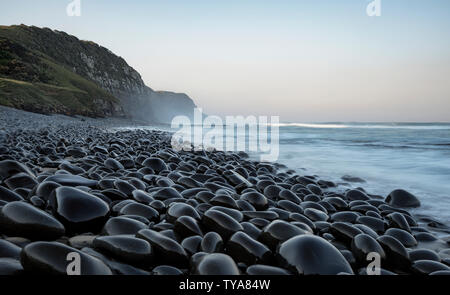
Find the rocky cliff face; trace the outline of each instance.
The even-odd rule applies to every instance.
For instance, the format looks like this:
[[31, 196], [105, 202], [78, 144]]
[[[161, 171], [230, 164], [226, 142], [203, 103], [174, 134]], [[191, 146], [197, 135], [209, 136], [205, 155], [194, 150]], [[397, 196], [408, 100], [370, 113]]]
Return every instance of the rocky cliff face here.
[[[139, 73], [127, 64], [124, 59], [114, 54], [109, 50], [91, 41], [83, 41], [64, 32], [43, 28], [32, 27], [21, 25], [20, 26], [0, 27], [0, 36], [18, 42], [32, 51], [40, 52], [47, 57], [87, 80], [91, 81], [111, 95], [118, 99], [125, 115], [150, 122], [170, 122], [171, 118], [176, 115], [191, 112], [195, 105], [187, 95], [168, 92], [154, 91], [145, 85]], [[99, 105], [109, 105], [103, 100], [96, 100]], [[117, 106], [113, 106], [112, 113], [120, 112]]]

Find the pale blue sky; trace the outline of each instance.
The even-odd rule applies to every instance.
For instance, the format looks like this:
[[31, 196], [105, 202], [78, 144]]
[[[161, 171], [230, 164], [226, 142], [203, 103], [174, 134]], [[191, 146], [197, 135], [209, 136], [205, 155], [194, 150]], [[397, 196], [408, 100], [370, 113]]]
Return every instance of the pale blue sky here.
[[381, 17], [370, 17], [366, 15], [367, 0], [316, 0], [300, 1], [226, 0], [222, 1], [172, 0], [151, 1], [81, 0], [81, 17], [66, 16], [66, 7], [70, 0], [21, 0], [9, 1], [0, 0], [0, 24], [6, 25], [23, 23], [65, 31], [82, 39], [91, 40], [110, 49], [139, 71], [147, 85], [158, 90], [168, 90], [188, 93], [207, 113], [225, 115], [280, 115], [282, 121], [450, 121], [450, 0], [382, 0]]

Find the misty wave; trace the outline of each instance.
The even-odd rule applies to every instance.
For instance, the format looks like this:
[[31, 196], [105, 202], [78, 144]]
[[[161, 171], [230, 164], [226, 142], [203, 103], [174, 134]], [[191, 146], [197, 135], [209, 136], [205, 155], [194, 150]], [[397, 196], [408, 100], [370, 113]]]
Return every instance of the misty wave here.
[[409, 124], [407, 123], [389, 123], [383, 124], [357, 123], [279, 123], [275, 124], [267, 124], [271, 126], [286, 127], [296, 127], [311, 128], [334, 129], [350, 128], [369, 129], [400, 129], [433, 130], [450, 130], [450, 124], [438, 124], [426, 123], [422, 124], [414, 123]]

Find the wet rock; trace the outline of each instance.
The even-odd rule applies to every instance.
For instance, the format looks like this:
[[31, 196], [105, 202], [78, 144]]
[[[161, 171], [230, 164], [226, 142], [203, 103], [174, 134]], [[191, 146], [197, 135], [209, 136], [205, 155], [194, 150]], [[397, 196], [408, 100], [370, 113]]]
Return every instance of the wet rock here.
[[167, 167], [164, 161], [158, 158], [152, 157], [148, 158], [141, 164], [144, 166], [149, 168], [153, 170], [157, 173], [159, 173], [162, 171], [167, 170]]
[[386, 216], [386, 217], [389, 222], [389, 226], [402, 229], [408, 232], [411, 232], [411, 229], [406, 219], [403, 214], [396, 212], [395, 212]]
[[247, 234], [254, 239], [258, 240], [260, 235], [262, 231], [256, 226], [252, 223], [248, 222], [242, 222], [241, 225], [242, 226], [244, 230], [243, 231]]
[[413, 262], [419, 260], [431, 260], [439, 262], [441, 262], [441, 259], [438, 254], [434, 251], [427, 249], [416, 249], [409, 252], [410, 260]]
[[148, 228], [146, 224], [137, 220], [129, 218], [122, 216], [114, 217], [109, 219], [104, 226], [102, 232], [107, 235], [121, 235], [128, 234], [135, 235], [139, 230]]
[[399, 241], [406, 247], [413, 247], [417, 245], [417, 241], [416, 240], [411, 234], [404, 230], [396, 228], [389, 228], [385, 233], [385, 235], [391, 236], [395, 238]]
[[277, 267], [268, 265], [255, 264], [250, 266], [246, 269], [246, 274], [251, 275], [290, 275], [292, 274], [288, 271], [282, 268]]
[[159, 215], [158, 211], [151, 207], [140, 203], [131, 203], [126, 205], [120, 210], [119, 214], [122, 215], [134, 215], [141, 216], [145, 218], [150, 221], [158, 221], [159, 219]]
[[153, 259], [153, 253], [151, 245], [145, 240], [132, 237], [128, 236], [123, 236], [119, 235], [117, 236], [111, 236], [97, 237], [93, 242], [93, 247], [103, 252], [107, 253], [121, 261], [135, 265], [149, 265]]
[[237, 262], [242, 262], [248, 265], [259, 263], [270, 263], [272, 259], [272, 252], [263, 244], [255, 240], [245, 233], [243, 232], [237, 232], [232, 235], [230, 239], [227, 243], [227, 253]]
[[348, 191], [347, 191], [345, 195], [348, 200], [351, 201], [357, 200], [361, 200], [365, 201], [366, 200], [370, 200], [370, 197], [366, 194], [359, 190], [353, 189]]
[[175, 267], [168, 265], [161, 265], [154, 268], [153, 267], [152, 274], [155, 275], [183, 275], [183, 272], [179, 269]]
[[238, 222], [239, 222], [243, 221], [244, 217], [242, 213], [240, 211], [230, 208], [218, 206], [214, 206], [209, 209], [216, 210], [217, 210], [229, 215], [229, 216], [233, 218]]
[[117, 180], [113, 182], [116, 189], [117, 189], [124, 194], [128, 196], [131, 196], [133, 191], [137, 188], [127, 182], [122, 180]]
[[267, 199], [263, 194], [256, 192], [249, 192], [241, 195], [241, 200], [243, 200], [249, 202], [252, 206], [256, 208], [256, 210], [264, 210], [268, 207], [268, 203]]
[[191, 206], [187, 204], [183, 203], [171, 203], [167, 211], [167, 220], [170, 222], [175, 222], [179, 217], [184, 216], [188, 216], [193, 218], [197, 220], [200, 220], [200, 216], [196, 210]]
[[27, 188], [31, 189], [35, 187], [38, 183], [35, 179], [35, 178], [26, 173], [19, 173], [5, 180], [4, 182], [8, 187], [8, 188], [13, 190], [17, 188]]
[[279, 220], [274, 220], [269, 225], [264, 228], [259, 236], [258, 240], [268, 246], [270, 249], [275, 250], [278, 245], [283, 242], [295, 236], [308, 234], [310, 233], [300, 228], [285, 221]]
[[417, 197], [406, 191], [401, 189], [398, 189], [393, 191], [386, 197], [385, 202], [392, 206], [405, 208], [408, 207], [420, 207], [420, 202]]
[[198, 235], [203, 237], [203, 234], [199, 224], [197, 220], [189, 216], [185, 215], [181, 216], [175, 221], [174, 226], [174, 231], [182, 237], [186, 237]]
[[340, 222], [334, 222], [330, 227], [330, 233], [338, 239], [338, 240], [350, 245], [350, 244], [355, 236], [363, 233], [361, 230], [354, 226], [346, 223]]
[[94, 240], [97, 236], [95, 235], [76, 235], [78, 236], [71, 237], [68, 242], [70, 246], [77, 249], [81, 249], [85, 247], [92, 247], [92, 244]]
[[324, 239], [313, 235], [300, 235], [290, 239], [281, 244], [277, 252], [280, 264], [294, 271], [299, 274], [314, 275], [314, 274], [331, 275], [335, 275], [342, 272], [353, 274], [353, 270], [343, 255], [331, 244]]
[[366, 234], [357, 234], [353, 239], [351, 243], [351, 249], [356, 259], [363, 263], [367, 262], [368, 253], [375, 252], [379, 254], [382, 261], [386, 260], [386, 255], [383, 249], [379, 243], [372, 237]]
[[25, 165], [16, 161], [12, 160], [2, 160], [4, 161], [0, 161], [0, 180], [4, 181], [3, 180], [8, 178], [16, 174], [21, 173], [25, 173], [34, 178], [35, 176], [33, 172]]
[[54, 194], [51, 199], [51, 206], [54, 217], [55, 216], [63, 223], [68, 231], [73, 232], [95, 232], [100, 230], [105, 223], [109, 215], [109, 205], [101, 199], [93, 195], [71, 187], [60, 187], [54, 190]]
[[367, 182], [363, 179], [358, 177], [347, 175], [345, 175], [341, 177], [341, 179], [348, 182], [364, 183]]
[[45, 179], [46, 182], [55, 182], [61, 185], [66, 186], [70, 186], [74, 187], [79, 186], [94, 187], [99, 183], [95, 180], [88, 179], [78, 175], [64, 174], [58, 174], [56, 175], [50, 176]]
[[304, 215], [314, 222], [315, 221], [327, 221], [329, 218], [329, 216], [325, 213], [322, 211], [312, 208], [306, 208], [304, 211]]
[[270, 221], [274, 220], [279, 219], [279, 215], [276, 212], [272, 211], [242, 211], [242, 213], [245, 217], [249, 219], [256, 218], [262, 218]]
[[387, 235], [383, 235], [378, 238], [377, 241], [383, 248], [386, 254], [387, 259], [387, 263], [392, 266], [401, 269], [405, 269], [409, 268], [410, 264], [411, 264], [409, 254], [403, 244], [395, 238]]
[[109, 158], [104, 161], [105, 168], [106, 167], [112, 170], [120, 170], [125, 169], [123, 165], [118, 161], [114, 159], [110, 158]]
[[223, 249], [224, 243], [222, 238], [218, 233], [214, 232], [208, 232], [203, 238], [200, 246], [200, 250], [203, 252], [210, 253], [221, 252]]
[[112, 273], [110, 269], [100, 260], [69, 246], [56, 242], [34, 242], [24, 247], [21, 253], [21, 264], [26, 271], [42, 274], [54, 274], [65, 275], [67, 274], [68, 262], [67, 258], [69, 253], [74, 252], [78, 254], [80, 258], [80, 269], [81, 275], [111, 275]]
[[425, 275], [435, 272], [440, 271], [450, 271], [450, 267], [446, 265], [436, 261], [428, 260], [417, 260], [412, 263], [411, 267], [412, 271], [416, 274]]
[[202, 218], [202, 222], [204, 226], [211, 230], [216, 232], [221, 235], [225, 239], [227, 239], [237, 231], [243, 231], [243, 227], [234, 219], [228, 215], [220, 211], [216, 210], [210, 210], [206, 211]]
[[0, 240], [0, 258], [10, 258], [19, 259], [21, 250], [21, 248], [14, 244], [8, 241], [1, 239]]
[[160, 233], [153, 230], [148, 229], [144, 229], [139, 231], [136, 235], [136, 237], [146, 240], [150, 243], [154, 250], [154, 255], [157, 260], [161, 260], [170, 265], [184, 267], [186, 267], [188, 263], [188, 257], [186, 252], [182, 246], [176, 241], [172, 239], [167, 237]]
[[201, 257], [194, 266], [194, 273], [200, 275], [239, 275], [240, 272], [236, 264], [233, 259], [229, 256], [225, 254], [219, 253], [213, 253], [211, 254], [207, 254]]
[[14, 258], [1, 258], [0, 256], [0, 276], [19, 275], [23, 274], [24, 270], [19, 260], [18, 260]]
[[238, 209], [238, 206], [235, 200], [231, 197], [227, 195], [219, 195], [214, 197], [210, 200], [210, 204], [216, 206], [221, 206], [236, 209]]
[[155, 200], [149, 195], [149, 194], [142, 190], [137, 189], [132, 192], [133, 199], [137, 201], [142, 203], [147, 204], [148, 204]]
[[192, 255], [198, 252], [200, 248], [200, 245], [202, 241], [203, 240], [201, 236], [196, 235], [194, 236], [190, 236], [186, 238], [182, 241], [181, 245], [186, 251], [189, 255]]
[[23, 201], [24, 199], [23, 197], [16, 193], [2, 186], [0, 186], [0, 200], [3, 201], [8, 202], [19, 201]]
[[385, 231], [388, 225], [387, 224], [384, 220], [377, 218], [369, 216], [361, 216], [357, 218], [356, 222], [367, 226], [379, 234], [383, 234]]
[[63, 225], [51, 215], [27, 203], [18, 201], [14, 201], [9, 203], [1, 208], [0, 213], [0, 227], [3, 233], [5, 233], [11, 236], [20, 236], [35, 240], [54, 240], [65, 234], [65, 229]]
[[330, 217], [330, 221], [335, 222], [342, 222], [355, 223], [358, 218], [360, 215], [354, 212], [350, 211], [343, 211], [332, 214]]

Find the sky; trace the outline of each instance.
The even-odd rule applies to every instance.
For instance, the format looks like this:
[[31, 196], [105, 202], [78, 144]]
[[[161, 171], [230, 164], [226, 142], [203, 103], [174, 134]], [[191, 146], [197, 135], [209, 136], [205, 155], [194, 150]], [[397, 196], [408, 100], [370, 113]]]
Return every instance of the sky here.
[[371, 0], [278, 0], [274, 1], [254, 0], [156, 0], [81, 0], [81, 16], [67, 16], [66, 7], [73, 0], [0, 0], [0, 25], [23, 24], [61, 30], [85, 40], [92, 40], [122, 57], [140, 73], [145, 83], [154, 90], [165, 90], [187, 93], [205, 113], [220, 115], [280, 115], [280, 121], [299, 122], [346, 122], [355, 121], [374, 122], [387, 121], [403, 122], [414, 121], [419, 122], [450, 121], [450, 0], [381, 0], [381, 16], [367, 16], [366, 9]]

